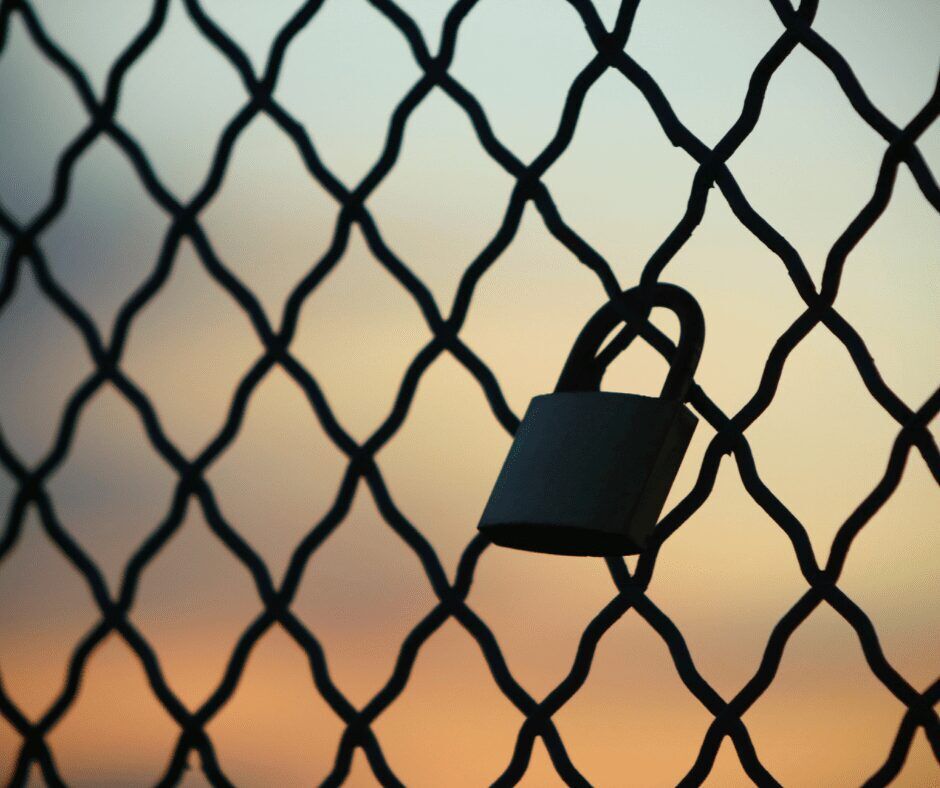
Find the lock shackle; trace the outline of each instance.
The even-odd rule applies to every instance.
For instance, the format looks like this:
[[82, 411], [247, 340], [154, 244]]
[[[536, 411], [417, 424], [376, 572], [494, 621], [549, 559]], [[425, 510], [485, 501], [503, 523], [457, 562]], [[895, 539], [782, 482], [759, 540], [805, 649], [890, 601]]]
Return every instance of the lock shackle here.
[[573, 345], [556, 386], [555, 392], [597, 391], [609, 360], [601, 361], [597, 355], [603, 342], [613, 329], [624, 320], [645, 322], [650, 308], [658, 306], [670, 309], [679, 319], [681, 332], [678, 345], [660, 395], [661, 399], [684, 401], [688, 395], [703, 347], [705, 327], [703, 314], [698, 303], [689, 292], [675, 285], [662, 283], [655, 283], [627, 290], [610, 300], [593, 315], [584, 327]]

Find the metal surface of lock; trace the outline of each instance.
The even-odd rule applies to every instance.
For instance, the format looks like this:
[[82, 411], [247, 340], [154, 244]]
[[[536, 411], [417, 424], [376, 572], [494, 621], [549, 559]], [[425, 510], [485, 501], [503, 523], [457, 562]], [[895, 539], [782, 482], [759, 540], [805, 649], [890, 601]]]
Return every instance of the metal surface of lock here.
[[[642, 551], [658, 519], [696, 425], [697, 419], [684, 404], [704, 342], [704, 319], [699, 305], [689, 293], [674, 285], [656, 284], [630, 290], [604, 305], [585, 326], [571, 350], [554, 393], [533, 398], [521, 422], [478, 527], [494, 544], [532, 551], [568, 555], [601, 556], [624, 555]], [[659, 305], [671, 309], [680, 318], [681, 338], [660, 397], [599, 391], [601, 378], [612, 357], [598, 353], [604, 340], [625, 316], [646, 319], [641, 309]]]

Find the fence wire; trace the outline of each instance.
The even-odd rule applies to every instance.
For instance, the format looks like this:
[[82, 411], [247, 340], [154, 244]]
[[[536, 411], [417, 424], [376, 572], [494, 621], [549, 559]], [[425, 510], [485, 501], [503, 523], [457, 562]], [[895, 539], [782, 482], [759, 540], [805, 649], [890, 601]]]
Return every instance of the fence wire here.
[[[233, 695], [254, 644], [278, 623], [306, 654], [316, 688], [345, 726], [326, 785], [339, 785], [347, 776], [357, 747], [382, 785], [402, 785], [373, 730], [373, 722], [402, 694], [420, 648], [451, 617], [476, 640], [498, 688], [524, 716], [511, 758], [493, 784], [514, 785], [527, 770], [536, 737], [541, 738], [558, 775], [571, 786], [589, 784], [569, 755], [552, 717], [585, 684], [598, 643], [615, 622], [632, 608], [664, 640], [684, 685], [714, 717], [681, 785], [700, 785], [708, 776], [725, 736], [730, 738], [746, 774], [759, 786], [780, 784], [761, 761], [742, 717], [773, 681], [789, 638], [818, 605], [828, 604], [855, 630], [870, 671], [906, 708], [896, 735], [868, 786], [887, 785], [900, 773], [917, 728], [923, 728], [933, 752], [940, 760], [940, 678], [921, 694], [887, 661], [870, 618], [836, 585], [853, 539], [898, 487], [907, 456], [916, 448], [940, 483], [940, 454], [927, 426], [940, 409], [940, 388], [916, 410], [884, 383], [861, 337], [834, 306], [846, 257], [885, 211], [900, 165], [907, 166], [924, 198], [940, 212], [940, 190], [915, 143], [940, 112], [940, 84], [908, 126], [898, 128], [872, 104], [842, 55], [812, 28], [818, 0], [805, 0], [795, 9], [785, 0], [769, 0], [784, 29], [753, 70], [740, 115], [713, 149], [681, 123], [655, 80], [625, 50], [639, 0], [624, 0], [610, 31], [589, 0], [570, 0], [597, 51], [570, 85], [558, 129], [549, 143], [529, 165], [519, 160], [496, 136], [479, 101], [449, 73], [460, 27], [478, 0], [460, 0], [447, 12], [437, 55], [432, 55], [414, 20], [391, 0], [368, 0], [406, 40], [422, 74], [393, 110], [381, 156], [359, 184], [348, 189], [321, 160], [306, 130], [273, 96], [287, 48], [322, 7], [322, 0], [306, 2], [276, 35], [260, 78], [244, 52], [195, 0], [183, 0], [197, 29], [228, 61], [244, 83], [247, 99], [220, 135], [208, 176], [192, 200], [182, 204], [164, 186], [138, 142], [114, 117], [123, 79], [164, 28], [169, 0], [155, 0], [148, 21], [112, 65], [100, 103], [84, 71], [46, 31], [27, 0], [3, 0], [0, 10], [0, 55], [14, 14], [21, 18], [35, 46], [67, 77], [88, 113], [88, 126], [60, 153], [51, 199], [30, 223], [19, 224], [0, 206], [0, 229], [11, 239], [0, 281], [0, 312], [10, 300], [22, 268], [29, 265], [43, 293], [81, 334], [96, 367], [67, 400], [51, 451], [32, 468], [21, 463], [0, 432], [0, 462], [18, 483], [0, 537], [0, 562], [7, 558], [21, 534], [26, 507], [35, 506], [47, 535], [87, 582], [102, 616], [72, 652], [63, 689], [40, 719], [29, 720], [0, 685], [0, 712], [23, 739], [9, 784], [22, 785], [35, 764], [49, 785], [65, 785], [46, 737], [74, 702], [84, 666], [104, 637], [116, 632], [138, 656], [156, 698], [180, 728], [159, 786], [179, 783], [191, 752], [197, 751], [205, 777], [214, 785], [231, 785], [205, 727]], [[714, 431], [693, 488], [663, 519], [632, 575], [622, 558], [606, 560], [618, 594], [586, 625], [567, 676], [540, 701], [526, 692], [509, 671], [494, 634], [466, 602], [476, 565], [488, 542], [478, 535], [465, 547], [452, 585], [431, 545], [394, 504], [374, 457], [405, 421], [420, 378], [437, 357], [448, 351], [476, 378], [500, 424], [512, 434], [518, 423], [493, 372], [459, 337], [477, 282], [512, 241], [527, 202], [532, 201], [552, 235], [597, 275], [609, 297], [623, 290], [607, 261], [563, 219], [542, 177], [570, 144], [587, 92], [608, 68], [618, 71], [643, 94], [666, 136], [698, 163], [684, 215], [644, 266], [641, 283], [656, 281], [702, 219], [710, 189], [716, 185], [739, 221], [783, 263], [806, 309], [774, 343], [755, 393], [738, 412], [728, 416], [695, 384], [688, 400]], [[698, 673], [679, 628], [646, 595], [660, 546], [708, 499], [724, 454], [733, 455], [746, 491], [789, 537], [808, 587], [773, 629], [756, 672], [735, 696], [725, 699]], [[873, 194], [830, 249], [818, 291], [797, 251], [750, 204], [725, 163], [756, 126], [773, 75], [797, 47], [805, 47], [833, 74], [856, 113], [887, 142]], [[803, 338], [821, 322], [849, 353], [870, 395], [899, 425], [883, 477], [838, 529], [825, 565], [818, 565], [804, 526], [760, 479], [745, 432], [772, 402], [785, 362]], [[501, 226], [463, 273], [452, 310], [445, 318], [425, 285], [384, 241], [365, 202], [395, 165], [408, 119], [433, 88], [439, 88], [466, 113], [485, 152], [516, 180]], [[305, 567], [312, 554], [343, 521], [360, 480], [368, 486], [386, 523], [418, 555], [438, 602], [402, 642], [390, 679], [368, 703], [357, 709], [332, 681], [318, 639], [290, 609]], [[165, 433], [147, 394], [121, 370], [121, 356], [134, 319], [166, 283], [177, 248], [188, 237], [209, 274], [246, 312], [265, 350], [236, 386], [223, 427], [194, 460], [188, 461]], [[275, 584], [265, 563], [221, 514], [205, 474], [238, 433], [251, 393], [276, 364], [302, 389], [326, 433], [349, 460], [332, 508], [296, 547], [281, 585]], [[358, 444], [340, 425], [312, 374], [290, 352], [301, 305], [342, 257], [353, 225], [358, 225], [371, 251], [417, 303], [434, 336], [410, 363], [386, 421], [365, 441]], [[217, 193], [239, 134], [263, 112], [295, 143], [310, 174], [341, 206], [330, 247], [288, 296], [280, 327], [271, 325], [255, 296], [217, 256], [200, 224], [200, 214]], [[200, 707], [190, 710], [169, 687], [153, 648], [128, 618], [142, 573], [180, 526], [190, 499], [197, 500], [214, 534], [253, 577], [264, 610], [242, 632], [218, 686]], [[151, 444], [178, 475], [170, 511], [127, 562], [118, 594], [110, 596], [101, 571], [63, 527], [45, 485], [69, 452], [80, 412], [105, 383], [114, 384], [140, 416]], [[100, 135], [110, 138], [127, 156], [152, 199], [173, 217], [147, 280], [121, 306], [110, 343], [103, 340], [87, 311], [69, 296], [49, 270], [38, 237], [66, 206], [73, 167]], [[622, 345], [639, 335], [667, 359], [675, 349], [670, 340], [648, 322], [639, 330], [621, 334]]]

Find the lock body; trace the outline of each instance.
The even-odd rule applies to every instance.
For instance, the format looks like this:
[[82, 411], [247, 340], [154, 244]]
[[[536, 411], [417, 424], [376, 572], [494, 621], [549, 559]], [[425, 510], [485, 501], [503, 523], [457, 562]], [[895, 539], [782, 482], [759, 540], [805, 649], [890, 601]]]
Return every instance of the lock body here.
[[594, 391], [561, 391], [533, 398], [515, 437], [478, 527], [494, 544], [532, 551], [568, 555], [601, 556], [622, 555], [641, 552], [658, 519], [698, 420], [680, 401], [629, 394]]

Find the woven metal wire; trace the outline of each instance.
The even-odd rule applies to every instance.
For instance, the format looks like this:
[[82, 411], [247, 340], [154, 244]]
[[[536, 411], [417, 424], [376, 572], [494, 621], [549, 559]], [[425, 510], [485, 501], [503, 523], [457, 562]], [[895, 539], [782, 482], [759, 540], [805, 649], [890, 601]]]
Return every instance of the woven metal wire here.
[[[897, 128], [869, 100], [844, 58], [811, 27], [818, 2], [805, 0], [795, 11], [786, 0], [769, 0], [784, 29], [753, 71], [740, 115], [712, 150], [682, 124], [652, 76], [625, 51], [639, 0], [625, 0], [610, 31], [589, 0], [571, 0], [597, 51], [572, 82], [555, 136], [530, 164], [524, 164], [494, 135], [481, 103], [448, 72], [461, 25], [478, 2], [459, 0], [446, 15], [438, 54], [432, 55], [414, 20], [391, 0], [368, 0], [406, 40], [422, 74], [393, 110], [381, 156], [359, 184], [349, 189], [327, 167], [301, 124], [272, 97], [288, 46], [317, 13], [323, 0], [310, 0], [278, 31], [260, 78], [237, 43], [193, 0], [184, 3], [198, 30], [224, 55], [243, 82], [248, 97], [220, 135], [208, 177], [190, 202], [180, 203], [163, 184], [137, 141], [114, 118], [124, 76], [161, 33], [170, 0], [155, 0], [149, 20], [111, 66], [102, 100], [98, 102], [85, 73], [47, 32], [26, 0], [4, 0], [0, 9], [0, 54], [13, 16], [20, 16], [34, 44], [70, 80], [89, 116], [88, 125], [60, 154], [51, 199], [31, 222], [20, 225], [0, 207], [0, 228], [12, 242], [2, 266], [0, 311], [9, 303], [22, 268], [29, 265], [43, 293], [81, 333], [96, 367], [68, 399], [51, 451], [32, 468], [22, 464], [0, 433], [0, 462], [18, 483], [0, 537], [0, 561], [7, 558], [21, 535], [26, 507], [35, 506], [46, 533], [89, 584], [102, 618], [75, 647], [62, 691], [40, 719], [28, 720], [0, 684], [0, 712], [23, 739], [10, 784], [22, 785], [35, 764], [50, 785], [64, 785], [46, 737], [72, 706], [86, 661], [106, 636], [115, 631], [139, 657], [156, 698], [179, 725], [179, 735], [159, 785], [178, 783], [192, 751], [198, 752], [204, 775], [215, 785], [231, 785], [205, 727], [233, 695], [253, 646], [276, 623], [305, 651], [316, 687], [345, 726], [326, 785], [342, 784], [360, 747], [381, 784], [402, 785], [373, 730], [373, 722], [403, 692], [420, 648], [451, 617], [478, 642], [497, 686], [525, 717], [509, 760], [495, 784], [514, 785], [526, 771], [536, 737], [542, 739], [557, 773], [572, 786], [589, 784], [570, 757], [552, 717], [585, 684], [599, 640], [631, 608], [662, 638], [686, 687], [714, 717], [681, 785], [700, 785], [708, 775], [724, 738], [729, 736], [747, 775], [758, 785], [779, 785], [759, 758], [742, 716], [771, 684], [790, 636], [818, 605], [829, 605], [854, 629], [873, 675], [907, 708], [893, 742], [886, 744], [885, 760], [865, 785], [887, 785], [899, 772], [920, 727], [940, 759], [940, 723], [933, 707], [940, 699], [940, 679], [921, 694], [886, 660], [870, 618], [836, 584], [854, 538], [897, 488], [909, 452], [917, 450], [940, 482], [940, 455], [927, 427], [940, 408], [940, 390], [914, 410], [884, 383], [860, 335], [833, 307], [846, 257], [885, 210], [900, 166], [907, 166], [924, 198], [940, 212], [940, 191], [915, 142], [940, 112], [940, 85], [907, 127]], [[401, 427], [422, 375], [440, 354], [450, 353], [478, 380], [500, 425], [512, 434], [518, 425], [493, 373], [459, 336], [478, 280], [513, 240], [527, 202], [534, 203], [552, 235], [595, 273], [611, 297], [622, 289], [609, 264], [561, 216], [542, 178], [570, 144], [586, 94], [607, 69], [617, 70], [645, 96], [667, 138], [699, 164], [683, 216], [645, 265], [640, 282], [655, 282], [703, 218], [710, 188], [716, 185], [740, 222], [782, 261], [806, 309], [774, 343], [755, 393], [738, 412], [728, 416], [696, 385], [688, 400], [714, 430], [693, 488], [659, 523], [654, 541], [632, 574], [620, 558], [606, 561], [619, 593], [587, 624], [566, 678], [541, 700], [529, 695], [510, 673], [494, 634], [466, 603], [475, 568], [488, 543], [478, 535], [467, 544], [452, 585], [431, 545], [394, 504], [374, 457]], [[757, 669], [737, 694], [725, 699], [698, 673], [679, 628], [646, 595], [660, 546], [708, 499], [723, 455], [733, 455], [746, 491], [789, 537], [808, 588], [774, 627]], [[798, 46], [807, 49], [832, 73], [857, 114], [887, 142], [873, 195], [830, 249], [818, 291], [796, 250], [750, 205], [725, 163], [757, 125], [767, 87], [779, 67]], [[825, 565], [818, 565], [805, 528], [758, 476], [745, 431], [770, 405], [788, 355], [820, 322], [845, 346], [870, 394], [898, 425], [885, 474], [838, 529]], [[443, 316], [426, 286], [385, 243], [365, 203], [396, 163], [408, 118], [436, 86], [467, 114], [486, 153], [516, 180], [502, 223], [487, 245], [464, 271], [450, 315]], [[318, 639], [290, 609], [305, 566], [316, 548], [342, 523], [360, 480], [368, 486], [386, 523], [418, 555], [438, 602], [405, 638], [388, 681], [363, 708], [356, 708], [332, 681]], [[134, 320], [167, 281], [180, 242], [188, 238], [211, 277], [245, 310], [265, 350], [242, 378], [233, 395], [223, 428], [191, 462], [169, 440], [146, 393], [121, 370], [121, 355]], [[343, 255], [353, 225], [358, 225], [371, 251], [418, 304], [434, 336], [409, 364], [390, 415], [366, 441], [358, 444], [339, 424], [314, 377], [289, 350], [302, 304]], [[339, 490], [326, 516], [297, 544], [282, 583], [276, 584], [264, 562], [221, 514], [205, 473], [233, 441], [255, 387], [279, 364], [303, 391], [326, 433], [349, 460]], [[218, 192], [238, 136], [258, 114], [267, 114], [296, 145], [311, 176], [341, 205], [331, 246], [288, 296], [280, 326], [272, 326], [254, 295], [216, 255], [200, 223], [200, 214]], [[128, 618], [143, 571], [180, 526], [189, 499], [197, 500], [214, 534], [253, 577], [264, 610], [241, 633], [219, 684], [200, 707], [190, 710], [170, 689], [153, 649]], [[100, 570], [61, 525], [46, 485], [69, 451], [81, 411], [105, 383], [114, 384], [140, 416], [151, 444], [177, 474], [171, 509], [128, 561], [117, 596], [110, 595]], [[173, 217], [147, 280], [122, 304], [110, 343], [104, 341], [86, 310], [69, 296], [50, 271], [37, 238], [60, 213], [68, 200], [70, 176], [78, 160], [101, 135], [113, 141], [127, 156], [152, 199]], [[675, 349], [669, 339], [648, 322], [638, 331], [626, 329], [616, 341], [625, 346], [638, 334], [667, 359]]]

